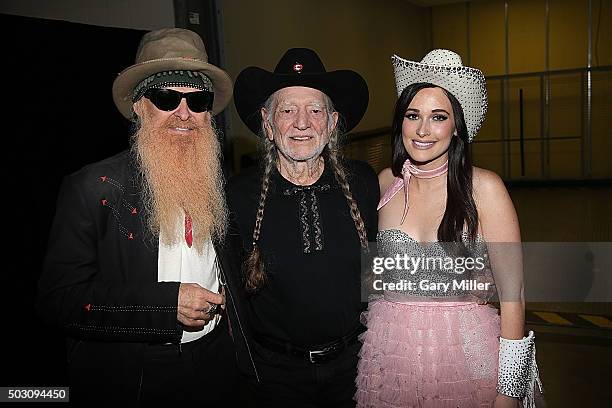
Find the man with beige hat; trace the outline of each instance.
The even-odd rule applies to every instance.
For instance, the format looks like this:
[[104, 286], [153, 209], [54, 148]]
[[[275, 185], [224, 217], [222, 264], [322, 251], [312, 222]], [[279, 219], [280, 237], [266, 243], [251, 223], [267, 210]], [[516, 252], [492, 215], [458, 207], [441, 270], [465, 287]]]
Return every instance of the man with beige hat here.
[[226, 108], [232, 94], [232, 81], [224, 71], [209, 63], [202, 39], [195, 33], [186, 29], [171, 28], [149, 32], [142, 39], [136, 55], [136, 63], [119, 74], [113, 85], [113, 99], [121, 114], [135, 123], [130, 149], [100, 162], [89, 165], [64, 179], [60, 192], [39, 288], [38, 310], [47, 321], [64, 328], [67, 338], [71, 400], [113, 400], [147, 402], [192, 402], [210, 404], [231, 403], [237, 393], [236, 355], [245, 355], [250, 362], [249, 346], [241, 321], [234, 277], [238, 275], [234, 248], [240, 248], [239, 235], [230, 228], [226, 208], [219, 142], [212, 117]]

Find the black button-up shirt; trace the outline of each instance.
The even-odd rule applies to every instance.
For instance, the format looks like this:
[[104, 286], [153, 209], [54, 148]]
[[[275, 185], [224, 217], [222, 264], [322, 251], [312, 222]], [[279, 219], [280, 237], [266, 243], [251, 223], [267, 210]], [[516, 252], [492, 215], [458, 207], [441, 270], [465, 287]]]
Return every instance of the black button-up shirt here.
[[[360, 275], [361, 247], [354, 221], [351, 217], [348, 203], [334, 175], [330, 165], [326, 163], [324, 171], [319, 180], [310, 186], [296, 186], [273, 170], [258, 243], [266, 266], [267, 285], [256, 293], [247, 296], [246, 310], [254, 334], [306, 347], [326, 343], [348, 334], [359, 325], [359, 315], [364, 306], [360, 298]], [[261, 171], [251, 171], [234, 178], [229, 185], [229, 206], [237, 220], [247, 253], [251, 250], [252, 236], [261, 189]], [[374, 241], [377, 228], [377, 205], [379, 198], [379, 187], [377, 177], [370, 166], [363, 162], [347, 161], [345, 170], [353, 196], [357, 203], [370, 241]]]

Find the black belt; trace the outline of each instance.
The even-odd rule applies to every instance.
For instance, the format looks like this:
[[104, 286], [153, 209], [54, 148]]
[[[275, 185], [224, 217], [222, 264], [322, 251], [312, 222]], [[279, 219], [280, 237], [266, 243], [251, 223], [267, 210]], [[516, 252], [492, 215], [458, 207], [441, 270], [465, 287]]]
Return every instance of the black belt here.
[[312, 363], [322, 363], [330, 361], [334, 359], [344, 350], [356, 342], [358, 337], [365, 329], [363, 326], [359, 326], [348, 334], [335, 340], [321, 345], [313, 346], [309, 349], [278, 340], [263, 336], [255, 333], [254, 337], [258, 344], [271, 351], [279, 353], [288, 354], [306, 359]]

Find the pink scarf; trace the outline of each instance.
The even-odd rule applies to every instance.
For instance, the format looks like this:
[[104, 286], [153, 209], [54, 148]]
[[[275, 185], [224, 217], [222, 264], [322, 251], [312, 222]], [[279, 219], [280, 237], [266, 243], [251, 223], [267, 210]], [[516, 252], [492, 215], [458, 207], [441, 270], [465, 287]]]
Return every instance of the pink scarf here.
[[443, 174], [448, 171], [448, 160], [438, 168], [427, 170], [420, 169], [411, 163], [408, 158], [403, 165], [401, 173], [403, 177], [396, 177], [390, 186], [381, 198], [377, 208], [378, 211], [385, 205], [403, 188], [405, 193], [405, 202], [403, 216], [400, 224], [403, 224], [408, 210], [408, 187], [411, 175], [418, 178], [433, 178]]

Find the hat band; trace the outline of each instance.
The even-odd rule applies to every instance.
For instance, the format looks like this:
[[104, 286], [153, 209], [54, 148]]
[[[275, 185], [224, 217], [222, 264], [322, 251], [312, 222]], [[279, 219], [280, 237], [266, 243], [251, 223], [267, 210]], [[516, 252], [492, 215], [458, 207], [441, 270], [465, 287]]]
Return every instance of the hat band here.
[[153, 88], [178, 87], [185, 86], [207, 91], [213, 92], [213, 87], [212, 82], [209, 77], [199, 71], [181, 70], [171, 70], [156, 73], [142, 80], [134, 89], [132, 97], [132, 102], [138, 101], [148, 89]]

